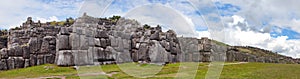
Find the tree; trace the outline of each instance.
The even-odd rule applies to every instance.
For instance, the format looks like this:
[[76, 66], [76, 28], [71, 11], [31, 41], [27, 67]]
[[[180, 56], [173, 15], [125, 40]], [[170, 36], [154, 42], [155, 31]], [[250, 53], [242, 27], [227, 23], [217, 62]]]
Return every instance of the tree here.
[[122, 17], [121, 16], [117, 16], [113, 15], [114, 16], [109, 18], [109, 19], [114, 20], [118, 20]]
[[152, 26], [147, 25], [149, 24], [144, 24], [143, 27], [144, 29], [148, 29]]

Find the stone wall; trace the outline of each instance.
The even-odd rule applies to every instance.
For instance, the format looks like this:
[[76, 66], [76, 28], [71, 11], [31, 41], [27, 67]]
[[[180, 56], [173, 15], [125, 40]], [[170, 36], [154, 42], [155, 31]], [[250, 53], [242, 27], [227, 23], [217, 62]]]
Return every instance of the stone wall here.
[[0, 66], [0, 70], [6, 70], [10, 69], [23, 68], [31, 66], [39, 65], [47, 63], [53, 64], [55, 59], [56, 41], [56, 35], [60, 31], [58, 31], [60, 27], [48, 26], [39, 27], [35, 25], [32, 25], [32, 23], [24, 23], [23, 26], [31, 26], [26, 28], [18, 29], [13, 29], [9, 30], [8, 37], [7, 48], [2, 48], [0, 52], [0, 62], [1, 60]]
[[277, 63], [299, 63], [299, 60], [284, 56], [274, 55], [269, 51], [248, 47], [246, 49], [264, 52], [268, 52], [263, 54], [273, 55], [271, 56], [261, 56], [256, 54], [243, 52], [238, 49], [242, 47], [220, 45], [207, 38], [200, 38], [202, 39], [183, 37], [177, 37], [176, 33], [172, 30], [170, 30], [163, 32], [161, 26], [146, 28], [142, 27], [137, 21], [121, 18], [117, 22], [113, 22], [107, 19], [90, 17], [85, 14], [81, 17], [77, 18], [74, 24], [69, 24], [62, 26], [52, 26], [47, 23], [33, 22], [30, 16], [27, 20], [20, 28], [8, 30], [7, 46], [1, 47], [6, 41], [0, 40], [0, 47], [2, 48], [0, 51], [0, 70], [4, 70], [29, 67], [30, 66], [40, 65], [45, 63], [56, 64], [60, 66], [88, 65], [111, 64], [116, 63], [135, 62], [150, 63], [163, 64], [177, 62], [201, 62], [224, 61], [254, 62]]
[[85, 17], [78, 18], [76, 22], [72, 26], [68, 27], [62, 27], [59, 34], [57, 36], [57, 51], [56, 60], [56, 64], [61, 66], [80, 65], [110, 64], [113, 63], [136, 62], [140, 61], [144, 62], [153, 63], [161, 63], [178, 62], [177, 55], [181, 53], [179, 43], [177, 38], [175, 32], [170, 30], [166, 32], [162, 32], [161, 27], [152, 27], [148, 29], [142, 28], [138, 22], [133, 20], [129, 20], [122, 18], [114, 25], [104, 25], [106, 24], [101, 25], [96, 22], [92, 22], [86, 23], [92, 19], [96, 19], [88, 16], [83, 16]]

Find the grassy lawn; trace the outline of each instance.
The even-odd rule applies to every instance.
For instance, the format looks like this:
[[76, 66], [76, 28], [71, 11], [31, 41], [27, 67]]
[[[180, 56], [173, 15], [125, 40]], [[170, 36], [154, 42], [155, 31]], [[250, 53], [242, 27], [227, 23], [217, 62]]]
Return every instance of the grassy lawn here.
[[[173, 64], [169, 64], [165, 66], [160, 66], [148, 64], [144, 64], [142, 65], [134, 63], [125, 63], [127, 64], [114, 65], [110, 65], [94, 66], [90, 66], [80, 67], [78, 71], [70, 67], [58, 67], [54, 65], [49, 64], [22, 69], [18, 69], [6, 71], [0, 71], [0, 79], [20, 79], [29, 78], [50, 77], [52, 76], [65, 77], [68, 79], [97, 79], [101, 78], [114, 79], [114, 78], [121, 79], [133, 79], [131, 78], [137, 79], [137, 76], [145, 79], [173, 79], [177, 75], [181, 77], [187, 78], [204, 79], [209, 67], [209, 63], [186, 63], [182, 64], [178, 63]], [[294, 64], [280, 64], [258, 63], [245, 63], [243, 64], [235, 64], [225, 65], [222, 71], [220, 78], [223, 79], [300, 79], [300, 65]], [[78, 76], [78, 72], [82, 76], [80, 77]], [[59, 78], [53, 78], [56, 79], [61, 79]], [[129, 72], [131, 73], [124, 73]]]

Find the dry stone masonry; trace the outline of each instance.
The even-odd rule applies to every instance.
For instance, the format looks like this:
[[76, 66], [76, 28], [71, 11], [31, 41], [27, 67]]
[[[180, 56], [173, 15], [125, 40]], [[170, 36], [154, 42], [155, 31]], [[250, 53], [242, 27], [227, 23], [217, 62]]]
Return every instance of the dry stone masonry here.
[[[52, 64], [56, 64], [60, 66], [89, 65], [109, 64], [131, 62], [135, 62], [154, 63], [161, 64], [179, 62], [201, 62], [220, 61], [224, 60], [229, 61], [259, 62], [274, 63], [299, 63], [299, 59], [295, 59], [288, 57], [275, 54], [278, 56], [261, 56], [254, 54], [242, 52], [240, 49], [246, 47], [228, 46], [219, 45], [208, 38], [200, 38], [202, 39], [183, 37], [177, 37], [176, 33], [172, 30], [170, 30], [163, 32], [161, 26], [146, 28], [142, 27], [142, 25], [136, 21], [123, 18], [118, 19], [116, 22], [109, 19], [101, 18], [95, 18], [84, 14], [83, 16], [76, 19], [74, 23], [70, 23], [68, 21], [63, 25], [51, 25], [51, 23], [46, 23], [34, 22], [30, 16], [24, 24], [18, 28], [10, 29], [8, 33], [1, 32], [0, 45], [0, 70], [6, 70], [34, 66], [48, 63]], [[261, 51], [261, 49], [250, 48], [252, 50]]]

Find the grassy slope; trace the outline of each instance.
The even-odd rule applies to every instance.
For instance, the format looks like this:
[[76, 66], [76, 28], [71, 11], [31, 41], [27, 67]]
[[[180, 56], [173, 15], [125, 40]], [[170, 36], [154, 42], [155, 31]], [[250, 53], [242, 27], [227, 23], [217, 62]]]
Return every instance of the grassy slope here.
[[[235, 78], [236, 79], [300, 79], [300, 65], [294, 64], [275, 64], [255, 63], [249, 63], [245, 64], [225, 65], [223, 70], [222, 72], [221, 79]], [[21, 78], [19, 79], [28, 78], [32, 78], [50, 76], [65, 76], [69, 79], [78, 79], [79, 77], [75, 75], [77, 75], [77, 71], [69, 67], [59, 67], [52, 65], [40, 65], [42, 66], [38, 66], [22, 69], [12, 70], [8, 71], [4, 71], [0, 72], [0, 79], [3, 78], [15, 78]], [[180, 64], [176, 63], [177, 64], [168, 64], [167, 66], [163, 67], [162, 71], [157, 74], [153, 77], [148, 78], [150, 79], [172, 79], [175, 75], [176, 77], [176, 73], [179, 68]], [[117, 72], [117, 74], [115, 74], [111, 77], [108, 78], [116, 78], [120, 79], [120, 78], [124, 79], [133, 78], [135, 78], [131, 76], [126, 74], [119, 69], [117, 65], [104, 65], [106, 66], [102, 66], [102, 70], [107, 73]], [[196, 77], [197, 79], [201, 79], [205, 78], [205, 75], [208, 69], [208, 63], [201, 63], [198, 68]], [[88, 67], [88, 72], [99, 72], [100, 68], [98, 67]], [[193, 72], [190, 72], [188, 65], [184, 67], [184, 74], [187, 76], [185, 73], [191, 74]], [[52, 66], [55, 68], [53, 69], [46, 70], [44, 66]], [[100, 76], [94, 77], [96, 76], [87, 76], [84, 78], [100, 78]], [[129, 68], [136, 68], [136, 66], [126, 65], [127, 64], [123, 65]], [[139, 66], [142, 68], [148, 66]], [[195, 63], [193, 64], [190, 63], [190, 65], [195, 65]], [[84, 72], [86, 71], [82, 71], [80, 72]], [[102, 77], [104, 77], [103, 74]], [[143, 74], [146, 75], [148, 74]]]

